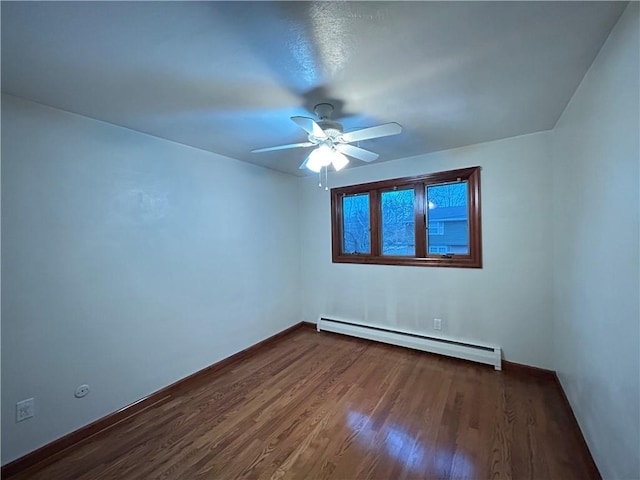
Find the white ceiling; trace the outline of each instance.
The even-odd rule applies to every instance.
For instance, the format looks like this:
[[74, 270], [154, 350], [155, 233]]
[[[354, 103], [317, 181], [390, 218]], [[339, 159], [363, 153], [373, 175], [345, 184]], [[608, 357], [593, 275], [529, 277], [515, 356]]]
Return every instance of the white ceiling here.
[[[4, 92], [188, 145], [297, 175], [304, 174], [297, 167], [309, 152], [303, 148], [252, 155], [253, 148], [306, 141], [306, 134], [288, 118], [294, 115], [311, 116], [314, 104], [329, 101], [337, 108], [334, 116], [349, 130], [395, 121], [405, 127], [401, 135], [360, 142], [360, 146], [374, 151], [385, 161], [552, 128], [625, 6], [626, 2], [115, 2], [2, 2], [2, 88]], [[363, 165], [354, 159], [352, 166]]]

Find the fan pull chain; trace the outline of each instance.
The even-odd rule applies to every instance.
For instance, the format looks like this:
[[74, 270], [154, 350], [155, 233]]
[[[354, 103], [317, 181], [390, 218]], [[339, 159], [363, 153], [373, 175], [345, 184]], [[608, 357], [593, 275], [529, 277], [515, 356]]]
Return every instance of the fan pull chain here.
[[[328, 167], [324, 166], [326, 167], [321, 167], [321, 168], [318, 172], [318, 187], [321, 188], [324, 186], [324, 191], [328, 191]], [[324, 168], [324, 184], [323, 186], [322, 178], [322, 174]]]

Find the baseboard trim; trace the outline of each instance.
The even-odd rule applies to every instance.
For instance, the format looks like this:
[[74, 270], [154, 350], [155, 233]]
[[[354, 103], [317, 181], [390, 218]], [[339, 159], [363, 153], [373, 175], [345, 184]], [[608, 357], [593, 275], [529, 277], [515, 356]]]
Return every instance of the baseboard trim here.
[[315, 324], [307, 322], [300, 322], [268, 338], [188, 376], [141, 399], [39, 448], [3, 466], [0, 472], [1, 478], [6, 479], [36, 467], [40, 467], [52, 463], [64, 453], [83, 444], [95, 436], [112, 428], [120, 423], [133, 417], [152, 407], [159, 405], [171, 399], [178, 393], [191, 388], [210, 379], [212, 375], [224, 368], [255, 354], [259, 350], [301, 328], [315, 328]]
[[591, 453], [570, 403], [557, 374], [555, 371], [553, 374], [555, 382], [563, 400], [570, 414], [571, 419], [574, 425], [574, 429], [577, 433], [579, 437], [579, 441], [583, 444], [582, 452], [585, 462], [589, 467], [590, 473], [592, 478], [603, 480], [602, 477]]
[[515, 373], [520, 373], [524, 374], [550, 378], [555, 376], [555, 371], [532, 366], [513, 362], [505, 360], [502, 361], [503, 366], [503, 370], [509, 371]]
[[312, 322], [304, 321], [302, 323], [301, 321], [301, 326], [305, 328], [309, 328], [315, 330], [317, 330], [317, 324]]

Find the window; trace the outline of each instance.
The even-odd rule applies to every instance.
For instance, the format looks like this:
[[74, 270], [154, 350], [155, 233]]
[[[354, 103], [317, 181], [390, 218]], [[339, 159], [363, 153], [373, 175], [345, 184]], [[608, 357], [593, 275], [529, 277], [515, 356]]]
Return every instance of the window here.
[[331, 189], [332, 215], [332, 247], [333, 261], [339, 263], [354, 263], [481, 268], [480, 166], [463, 169]]
[[431, 220], [428, 224], [428, 233], [430, 236], [435, 235], [444, 235], [444, 222], [440, 221], [435, 221], [431, 222]]
[[369, 194], [360, 194], [351, 196], [343, 197], [342, 202], [342, 233], [342, 251], [351, 254], [368, 254], [370, 251], [370, 229], [369, 198]]
[[425, 194], [427, 199], [428, 239], [429, 253], [458, 254], [469, 254], [469, 232], [467, 199], [468, 194], [466, 181], [434, 185], [426, 185]]
[[381, 218], [382, 255], [406, 255], [415, 256], [415, 217], [414, 213], [415, 193], [413, 189], [404, 189], [381, 192], [380, 198]]

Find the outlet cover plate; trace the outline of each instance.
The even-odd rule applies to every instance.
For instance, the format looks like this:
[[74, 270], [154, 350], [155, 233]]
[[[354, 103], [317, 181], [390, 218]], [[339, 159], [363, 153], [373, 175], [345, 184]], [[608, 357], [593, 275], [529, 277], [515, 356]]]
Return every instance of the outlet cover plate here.
[[34, 398], [29, 398], [16, 403], [16, 422], [20, 422], [35, 416], [35, 402]]

